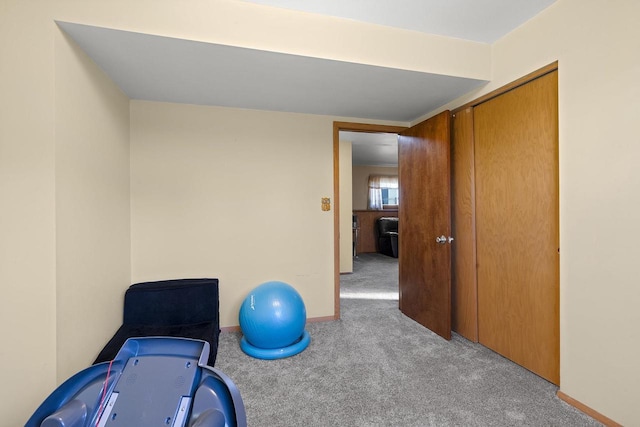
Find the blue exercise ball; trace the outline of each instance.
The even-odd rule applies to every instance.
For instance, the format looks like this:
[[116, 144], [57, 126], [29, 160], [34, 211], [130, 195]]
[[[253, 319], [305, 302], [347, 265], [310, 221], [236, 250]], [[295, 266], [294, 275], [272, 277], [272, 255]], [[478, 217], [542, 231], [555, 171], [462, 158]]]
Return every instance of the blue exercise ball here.
[[291, 286], [281, 281], [271, 281], [262, 284], [253, 289], [245, 299], [240, 307], [239, 320], [240, 326], [246, 340], [251, 346], [261, 349], [277, 349], [290, 346], [302, 338], [306, 321], [306, 310], [301, 295]]

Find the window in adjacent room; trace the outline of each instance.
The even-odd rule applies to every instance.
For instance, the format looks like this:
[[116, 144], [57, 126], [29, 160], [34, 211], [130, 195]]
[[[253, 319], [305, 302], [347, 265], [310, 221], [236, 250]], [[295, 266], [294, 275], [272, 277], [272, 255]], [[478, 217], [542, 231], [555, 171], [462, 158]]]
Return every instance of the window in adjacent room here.
[[398, 188], [381, 188], [382, 194], [382, 198], [383, 208], [389, 207], [394, 206], [392, 207], [397, 207], [398, 203]]
[[396, 176], [391, 176], [369, 175], [369, 185], [368, 208], [373, 210], [392, 209], [397, 209], [399, 200], [398, 177]]

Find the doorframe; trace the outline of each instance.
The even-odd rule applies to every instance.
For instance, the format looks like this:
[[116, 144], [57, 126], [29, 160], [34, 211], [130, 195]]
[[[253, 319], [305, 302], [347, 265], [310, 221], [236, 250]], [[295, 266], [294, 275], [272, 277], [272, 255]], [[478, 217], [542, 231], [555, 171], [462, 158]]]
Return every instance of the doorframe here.
[[376, 124], [334, 121], [333, 124], [333, 188], [334, 210], [333, 214], [334, 246], [334, 320], [340, 319], [340, 243], [339, 238], [340, 216], [339, 193], [339, 131], [350, 131], [368, 133], [400, 133], [408, 127]]

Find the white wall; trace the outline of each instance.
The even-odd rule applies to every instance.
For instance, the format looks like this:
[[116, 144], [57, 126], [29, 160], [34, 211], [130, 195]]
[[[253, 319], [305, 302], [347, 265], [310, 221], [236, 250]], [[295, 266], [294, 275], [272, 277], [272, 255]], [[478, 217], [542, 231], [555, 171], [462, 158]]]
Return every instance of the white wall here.
[[348, 141], [339, 141], [339, 182], [340, 216], [340, 229], [339, 233], [340, 245], [340, 273], [349, 273], [353, 272], [353, 238], [352, 215], [352, 143]]
[[487, 87], [449, 104], [450, 108], [460, 105], [556, 60], [559, 64], [560, 235], [561, 391], [623, 425], [640, 425], [640, 414], [637, 409], [637, 397], [640, 390], [640, 311], [637, 306], [640, 299], [637, 265], [640, 252], [635, 243], [640, 240], [640, 224], [637, 213], [640, 208], [640, 140], [638, 136], [640, 53], [640, 2], [629, 0], [559, 0], [554, 5], [493, 45], [493, 79]]
[[368, 179], [370, 175], [379, 175], [398, 176], [398, 167], [388, 167], [372, 166], [354, 165], [352, 171], [352, 185], [353, 205], [353, 209], [358, 210], [366, 210], [368, 207]]
[[122, 323], [123, 294], [130, 282], [129, 123], [129, 100], [84, 53], [76, 44], [58, 29], [55, 36], [55, 117], [56, 249], [56, 320], [57, 380], [61, 382], [82, 368], [92, 363], [98, 353]]

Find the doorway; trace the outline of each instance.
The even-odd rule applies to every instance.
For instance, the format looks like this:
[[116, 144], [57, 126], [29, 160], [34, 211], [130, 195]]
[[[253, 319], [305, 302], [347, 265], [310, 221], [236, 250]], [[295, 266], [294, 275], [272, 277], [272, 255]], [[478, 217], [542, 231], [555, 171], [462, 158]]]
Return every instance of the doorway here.
[[[401, 205], [398, 214], [397, 248], [399, 255], [398, 271], [399, 308], [404, 314], [448, 340], [451, 336], [450, 287], [451, 272], [450, 197], [450, 112], [447, 110], [405, 130], [382, 128], [387, 132], [399, 133], [398, 175]], [[338, 229], [340, 218], [339, 197], [339, 135], [341, 129], [354, 129], [348, 124], [334, 123], [334, 192], [338, 207], [334, 213], [335, 230]], [[340, 316], [338, 261], [339, 249], [339, 235], [334, 233], [336, 253], [335, 260], [335, 294], [336, 318]], [[363, 131], [372, 131], [368, 124]]]
[[[341, 221], [340, 198], [340, 131], [375, 133], [387, 133], [398, 134], [407, 128], [404, 127], [344, 122], [334, 122], [333, 131], [333, 136], [334, 170], [333, 168], [334, 176], [334, 242], [334, 319], [340, 319], [340, 227]], [[342, 222], [344, 222], [345, 215], [342, 215]]]
[[398, 134], [390, 133], [352, 132], [340, 131], [340, 252], [340, 294], [343, 305], [346, 299], [385, 300], [398, 301], [399, 295], [398, 254], [397, 248], [398, 214]]

